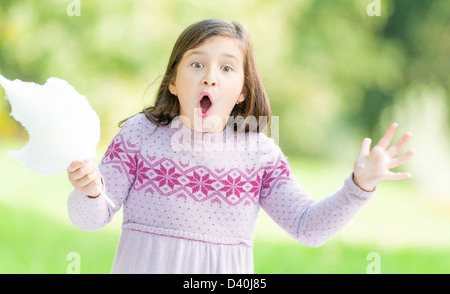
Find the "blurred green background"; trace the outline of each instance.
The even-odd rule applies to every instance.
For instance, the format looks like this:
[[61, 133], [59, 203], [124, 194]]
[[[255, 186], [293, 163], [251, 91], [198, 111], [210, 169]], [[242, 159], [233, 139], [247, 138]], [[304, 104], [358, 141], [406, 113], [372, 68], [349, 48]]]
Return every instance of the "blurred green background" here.
[[[375, 198], [340, 232], [320, 248], [311, 248], [295, 242], [261, 211], [255, 234], [255, 273], [365, 273], [372, 260], [367, 256], [372, 252], [378, 253], [381, 273], [450, 273], [450, 193], [448, 187], [450, 172], [449, 122], [450, 90], [450, 2], [414, 0], [388, 1], [351, 0], [337, 1], [292, 0], [282, 1], [255, 0], [247, 1], [133, 1], [65, 0], [21, 1], [1, 0], [0, 5], [0, 73], [7, 78], [44, 83], [51, 75], [66, 80], [87, 98], [101, 119], [102, 135], [98, 150], [98, 162], [118, 129], [117, 123], [152, 103], [175, 40], [185, 27], [203, 18], [218, 17], [243, 22], [250, 30], [258, 65], [271, 100], [274, 115], [279, 117], [279, 143], [300, 183], [318, 200], [338, 189], [352, 169], [362, 138], [371, 137], [376, 141], [392, 121], [399, 122], [399, 134], [410, 130], [414, 135], [408, 146], [417, 150], [417, 154], [402, 170], [410, 171], [414, 177], [409, 181], [381, 183]], [[0, 109], [0, 273], [66, 273], [69, 252], [77, 252], [80, 256], [81, 273], [109, 273], [120, 233], [121, 213], [105, 228], [94, 232], [82, 232], [69, 222], [66, 210], [67, 195], [72, 190], [66, 175], [41, 176], [25, 170], [21, 163], [7, 156], [8, 150], [18, 150], [26, 144], [29, 135], [9, 114], [11, 106], [1, 97]], [[377, 15], [367, 12], [369, 6]], [[0, 87], [0, 97], [5, 95]]]

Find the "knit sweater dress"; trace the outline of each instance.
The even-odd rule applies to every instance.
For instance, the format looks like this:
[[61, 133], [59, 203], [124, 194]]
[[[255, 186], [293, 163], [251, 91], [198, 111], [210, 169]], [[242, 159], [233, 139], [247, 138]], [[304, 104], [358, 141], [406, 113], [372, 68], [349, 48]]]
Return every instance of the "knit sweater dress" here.
[[236, 132], [228, 125], [223, 132], [215, 134], [204, 134], [192, 131], [176, 119], [169, 126], [156, 126], [141, 113], [128, 120], [113, 139], [99, 165], [105, 188], [103, 197], [89, 198], [75, 189], [70, 193], [68, 201], [68, 214], [74, 225], [84, 230], [95, 230], [104, 227], [119, 209], [123, 206], [123, 221], [122, 230], [111, 273], [253, 273], [253, 235], [259, 209], [263, 208], [276, 223], [298, 241], [309, 246], [319, 246], [343, 227], [373, 195], [357, 188], [350, 175], [346, 178], [342, 188], [333, 194], [318, 201], [311, 198], [299, 184], [290, 170], [287, 159], [273, 140], [262, 133], [246, 132]]

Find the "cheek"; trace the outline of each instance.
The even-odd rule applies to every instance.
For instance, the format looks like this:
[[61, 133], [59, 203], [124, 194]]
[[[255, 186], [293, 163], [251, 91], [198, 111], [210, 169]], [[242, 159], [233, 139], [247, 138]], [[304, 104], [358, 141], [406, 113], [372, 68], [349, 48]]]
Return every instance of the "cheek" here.
[[177, 86], [179, 93], [188, 92], [189, 92], [192, 87], [190, 86], [193, 84], [193, 80], [192, 77], [186, 76], [186, 75], [179, 78], [181, 79], [177, 79]]
[[195, 79], [194, 79], [188, 75], [181, 75], [176, 81], [176, 86], [178, 95], [179, 103], [186, 106], [191, 105], [196, 102], [192, 97], [192, 96], [195, 91], [195, 87], [191, 86], [195, 84]]
[[179, 92], [183, 92], [192, 90], [194, 85], [199, 81], [199, 77], [197, 72], [193, 71], [189, 68], [188, 67], [187, 69], [185, 65], [180, 65], [181, 67], [177, 69], [176, 85]]
[[230, 73], [225, 79], [224, 77], [224, 84], [225, 82], [230, 90], [230, 91], [239, 92], [242, 88], [244, 84], [244, 76], [243, 72], [232, 72], [234, 73]]
[[235, 106], [236, 104], [236, 100], [234, 99], [224, 99], [219, 102], [217, 102], [216, 110], [216, 114], [223, 116], [227, 116], [231, 114], [231, 112]]
[[238, 101], [241, 96], [243, 88], [243, 76], [242, 79], [238, 78], [237, 78], [231, 83], [226, 87], [226, 91], [225, 96], [230, 98], [223, 101], [222, 100], [221, 106], [225, 109], [231, 113], [231, 111]]

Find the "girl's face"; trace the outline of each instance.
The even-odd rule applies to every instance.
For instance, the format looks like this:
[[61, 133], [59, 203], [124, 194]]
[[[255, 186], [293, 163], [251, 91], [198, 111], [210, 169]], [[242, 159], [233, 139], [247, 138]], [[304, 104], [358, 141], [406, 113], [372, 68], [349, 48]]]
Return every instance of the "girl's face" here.
[[194, 131], [216, 133], [222, 131], [232, 110], [236, 103], [244, 101], [245, 97], [242, 92], [244, 83], [244, 74], [243, 57], [238, 40], [233, 38], [218, 36], [209, 39], [198, 47], [185, 52], [178, 66], [175, 80], [169, 85], [169, 91], [178, 97], [180, 104], [180, 119], [182, 123]]

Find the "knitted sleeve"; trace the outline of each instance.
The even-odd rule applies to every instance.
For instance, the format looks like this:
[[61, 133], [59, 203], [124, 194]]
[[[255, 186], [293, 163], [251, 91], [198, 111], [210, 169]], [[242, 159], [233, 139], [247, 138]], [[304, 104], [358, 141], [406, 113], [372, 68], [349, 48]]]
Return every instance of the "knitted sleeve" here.
[[342, 187], [333, 194], [318, 201], [314, 199], [302, 188], [294, 177], [287, 160], [277, 145], [269, 138], [264, 153], [264, 172], [262, 178], [260, 197], [260, 203], [263, 208], [273, 220], [299, 242], [309, 246], [320, 246], [341, 229], [355, 216], [362, 206], [372, 198], [372, 193], [365, 192], [355, 185], [350, 175], [346, 178]]
[[93, 230], [101, 228], [111, 221], [112, 217], [120, 208], [123, 203], [126, 199], [129, 191], [135, 181], [137, 166], [137, 159], [140, 153], [142, 134], [145, 116], [140, 114], [129, 119], [112, 140], [99, 165], [99, 169], [103, 179], [104, 187], [104, 194], [96, 198], [90, 198], [84, 195], [75, 189], [70, 194], [68, 200], [68, 209], [69, 217], [74, 225], [84, 230]]

